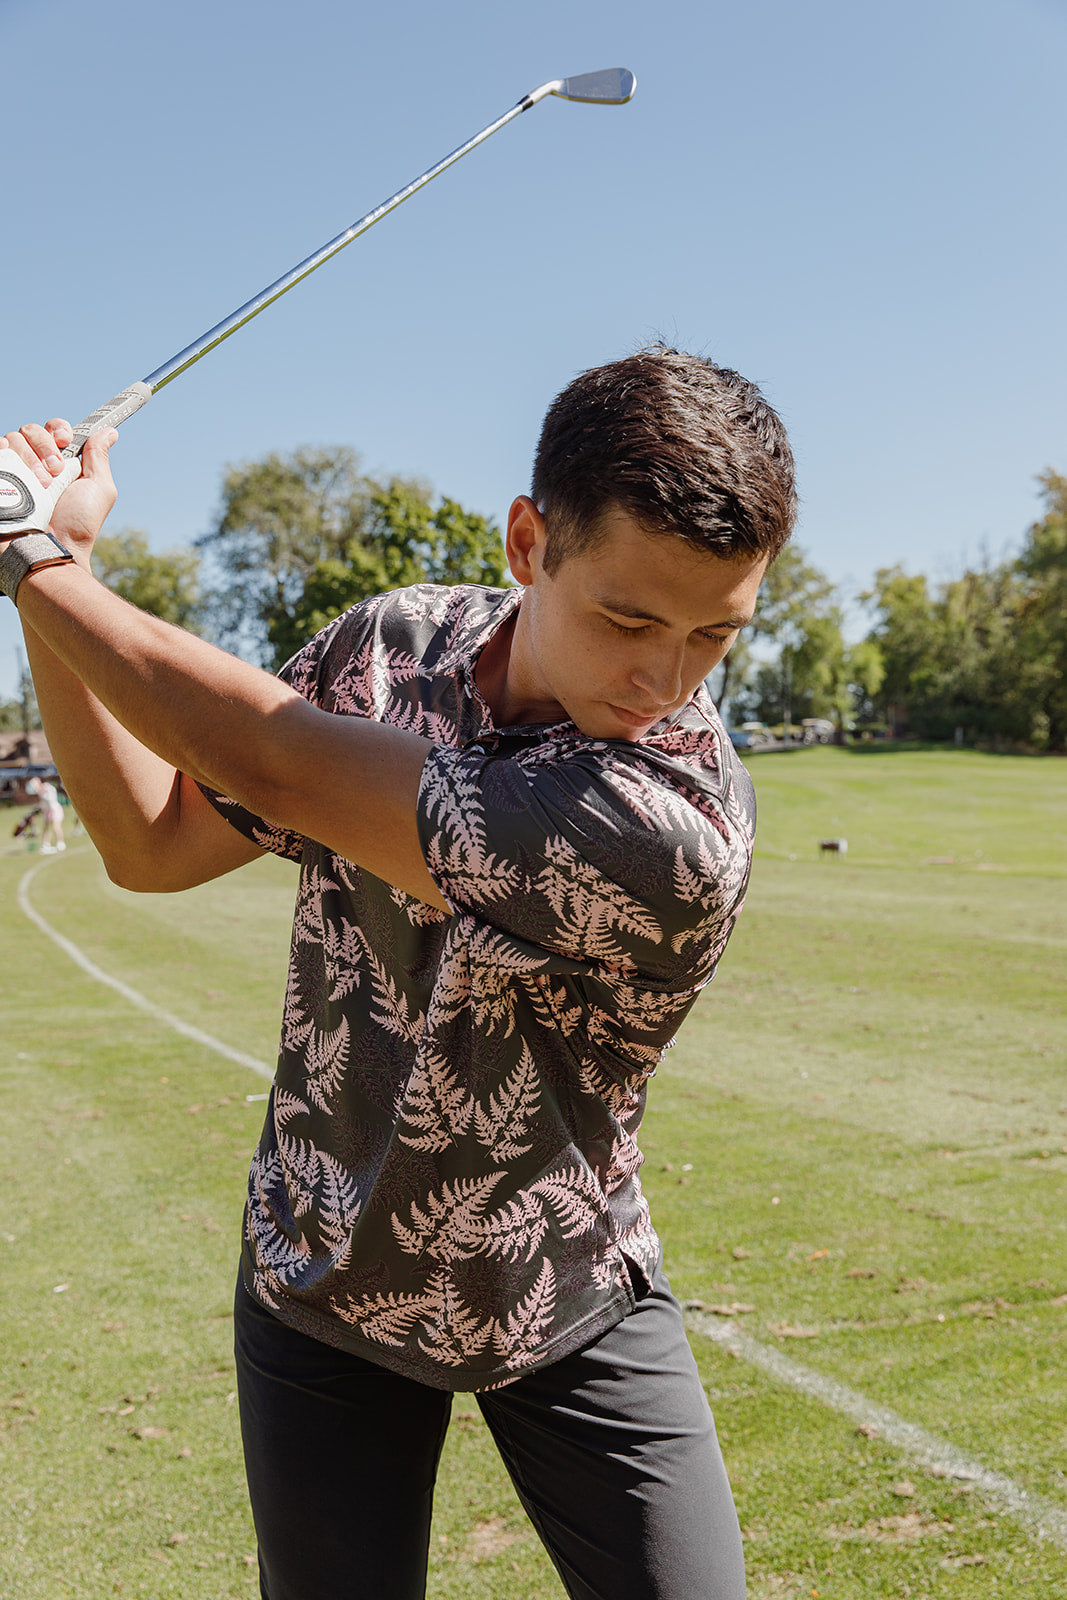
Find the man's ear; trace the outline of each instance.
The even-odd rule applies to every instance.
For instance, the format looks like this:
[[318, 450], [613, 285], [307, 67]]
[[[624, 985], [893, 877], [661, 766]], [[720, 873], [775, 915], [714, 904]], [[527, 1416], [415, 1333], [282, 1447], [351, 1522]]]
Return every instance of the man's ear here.
[[514, 499], [508, 514], [505, 545], [509, 568], [517, 583], [523, 586], [530, 586], [541, 572], [546, 535], [544, 517], [532, 500], [526, 495]]

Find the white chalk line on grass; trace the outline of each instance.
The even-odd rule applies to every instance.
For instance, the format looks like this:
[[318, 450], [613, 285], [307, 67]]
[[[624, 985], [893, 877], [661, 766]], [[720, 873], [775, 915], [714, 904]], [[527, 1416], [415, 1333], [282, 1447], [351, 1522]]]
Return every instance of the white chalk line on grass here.
[[[1067, 1550], [1067, 1512], [1042, 1497], [1024, 1490], [1007, 1477], [966, 1456], [948, 1441], [941, 1439], [845, 1385], [757, 1341], [735, 1325], [698, 1312], [686, 1312], [686, 1326], [786, 1385], [869, 1427], [916, 1462], [941, 1476], [971, 1482], [984, 1498], [1038, 1535]], [[25, 916], [92, 979], [111, 988], [128, 1002], [180, 1034], [271, 1081], [275, 1074], [267, 1064], [236, 1050], [163, 1009], [130, 986], [104, 972], [71, 941], [55, 929], [33, 908], [27, 891], [38, 872], [49, 863], [39, 862], [25, 874], [18, 885], [17, 901]]]
[[869, 1400], [857, 1391], [761, 1343], [736, 1326], [703, 1313], [686, 1312], [687, 1326], [790, 1388], [815, 1399], [864, 1426], [938, 1476], [971, 1482], [987, 1503], [1008, 1514], [1035, 1534], [1067, 1550], [1067, 1511], [1039, 1495], [1024, 1490], [1011, 1479], [966, 1456], [951, 1443], [908, 1421], [893, 1411]]
[[29, 897], [29, 889], [35, 877], [49, 862], [40, 861], [23, 875], [17, 887], [17, 902], [23, 914], [93, 980], [112, 989], [129, 1003], [193, 1042], [253, 1072], [272, 1082], [276, 1073], [268, 1064], [232, 1048], [218, 1039], [167, 1011], [127, 984], [103, 971], [76, 945], [48, 923], [34, 908]]

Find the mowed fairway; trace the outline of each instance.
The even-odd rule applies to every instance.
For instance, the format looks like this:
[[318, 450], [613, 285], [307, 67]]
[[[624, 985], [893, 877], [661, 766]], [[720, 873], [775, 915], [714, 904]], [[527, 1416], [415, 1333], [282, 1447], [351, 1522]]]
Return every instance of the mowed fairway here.
[[[750, 759], [760, 801], [760, 842], [748, 906], [719, 973], [653, 1083], [645, 1128], [646, 1178], [677, 1293], [711, 1317], [866, 1395], [1067, 1512], [1067, 1089], [1063, 975], [1067, 950], [1067, 763], [950, 752], [824, 749]], [[0, 1225], [0, 1443], [4, 1481], [0, 1587], [11, 1596], [250, 1596], [257, 1592], [232, 1390], [230, 1302], [245, 1168], [262, 1113], [263, 1081], [181, 1037], [85, 976], [17, 910], [16, 885], [38, 858], [0, 854], [0, 1092], [3, 1098], [4, 1209]], [[1067, 1550], [998, 1510], [966, 1479], [932, 1476], [904, 1452], [693, 1333], [738, 1500], [754, 1597], [1067, 1595]], [[180, 897], [138, 898], [110, 887], [85, 846], [42, 865], [29, 890], [35, 908], [105, 970], [226, 1043], [268, 1062], [273, 1055], [295, 874], [274, 860]], [[527, 1526], [470, 1399], [459, 1400], [446, 1449], [433, 1542], [432, 1597], [550, 1599], [563, 1593]], [[819, 858], [820, 837], [847, 837], [846, 857]]]

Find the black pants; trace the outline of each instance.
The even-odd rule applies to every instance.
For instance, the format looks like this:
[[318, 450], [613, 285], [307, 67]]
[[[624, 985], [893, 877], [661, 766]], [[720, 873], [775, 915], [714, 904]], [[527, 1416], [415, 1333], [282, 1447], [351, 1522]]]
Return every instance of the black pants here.
[[[687, 1341], [681, 1312], [661, 1271], [652, 1290], [623, 1322], [577, 1353], [495, 1391], [476, 1396], [513, 1483], [572, 1600], [744, 1600], [742, 1541], [711, 1415]], [[420, 1600], [424, 1596], [434, 1480], [450, 1414], [451, 1394], [409, 1380], [292, 1330], [258, 1305], [239, 1280], [235, 1309], [235, 1335], [242, 1436], [259, 1551], [261, 1594], [268, 1600]]]

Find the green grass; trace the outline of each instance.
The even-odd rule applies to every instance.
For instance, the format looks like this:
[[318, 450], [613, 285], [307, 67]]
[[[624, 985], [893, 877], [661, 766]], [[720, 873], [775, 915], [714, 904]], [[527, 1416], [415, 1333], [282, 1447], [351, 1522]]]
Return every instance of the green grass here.
[[[0, 1154], [6, 1177], [0, 1238], [0, 1469], [0, 1588], [22, 1600], [135, 1595], [221, 1600], [258, 1594], [233, 1392], [231, 1302], [245, 1173], [262, 1117], [262, 1080], [196, 1047], [86, 978], [19, 914], [14, 900], [18, 881], [36, 857], [0, 856], [0, 946], [4, 967], [0, 1063]], [[31, 889], [34, 906], [109, 972], [237, 1048], [272, 1059], [296, 875], [285, 863], [264, 860], [231, 880], [168, 899], [134, 897], [107, 885], [95, 854], [84, 848], [48, 862]], [[506, 1592], [546, 1600], [562, 1592], [496, 1458], [473, 1402], [459, 1397], [441, 1474], [430, 1593], [438, 1600], [486, 1600]]]
[[[854, 1387], [1067, 1509], [1066, 1229], [1067, 1025], [1063, 1016], [1067, 763], [955, 753], [824, 749], [751, 758], [760, 804], [760, 844], [749, 903], [721, 969], [653, 1083], [645, 1129], [645, 1176], [677, 1293], [706, 1305], [747, 1304], [736, 1318], [753, 1336]], [[5, 1205], [0, 1227], [0, 1457], [4, 1479], [0, 1563], [5, 1592], [35, 1600], [112, 1595], [248, 1596], [257, 1593], [232, 1394], [230, 1301], [245, 1165], [259, 1128], [261, 1081], [175, 1035], [84, 977], [16, 911], [14, 889], [33, 857], [0, 856], [0, 948], [5, 969], [0, 1050]], [[878, 1439], [694, 1336], [737, 1496], [754, 1598], [1067, 1594], [1067, 1553], [1036, 1540], [961, 1484], [928, 1476]], [[52, 860], [33, 883], [33, 904], [104, 968], [236, 1047], [272, 1060], [294, 883], [292, 869], [272, 860], [181, 897], [135, 898], [106, 884], [91, 850]], [[471, 1401], [458, 1401], [438, 1495], [430, 1593], [436, 1600], [557, 1599], [562, 1592], [522, 1515]], [[847, 836], [846, 858], [819, 858], [819, 838]]]
[[[958, 754], [820, 750], [751, 760], [760, 804], [760, 845], [749, 903], [719, 973], [658, 1077], [645, 1128], [646, 1181], [681, 1296], [756, 1308], [738, 1318], [749, 1332], [866, 1394], [1067, 1508], [1067, 1373], [1065, 1366], [1067, 1267], [1067, 1023], [1063, 1014], [1067, 764]], [[907, 1470], [899, 1454], [855, 1434], [852, 1424], [746, 1370], [697, 1339], [749, 1543], [752, 1594], [957, 1595], [1031, 1583], [1038, 1594], [1067, 1592], [1067, 1561], [954, 1487]], [[850, 843], [846, 857], [819, 857], [819, 839], [842, 836]], [[917, 1494], [902, 1500], [891, 1488], [907, 1475]]]

